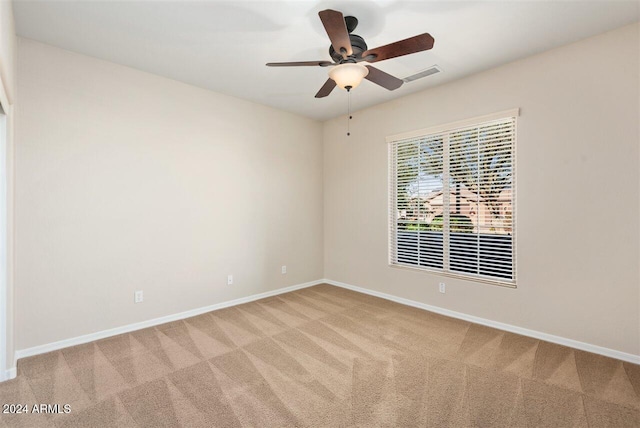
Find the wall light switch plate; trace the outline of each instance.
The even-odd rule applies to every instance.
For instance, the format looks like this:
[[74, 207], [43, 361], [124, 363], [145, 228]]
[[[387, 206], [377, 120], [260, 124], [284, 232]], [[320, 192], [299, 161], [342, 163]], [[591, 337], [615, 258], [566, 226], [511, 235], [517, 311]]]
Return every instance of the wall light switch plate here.
[[445, 293], [446, 289], [446, 287], [445, 283], [439, 283], [439, 292], [441, 293]]

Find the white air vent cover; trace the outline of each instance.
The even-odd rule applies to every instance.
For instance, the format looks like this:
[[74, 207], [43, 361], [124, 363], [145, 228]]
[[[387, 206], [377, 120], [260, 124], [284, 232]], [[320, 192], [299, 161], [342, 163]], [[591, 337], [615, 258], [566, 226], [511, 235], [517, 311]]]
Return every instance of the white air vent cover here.
[[442, 71], [437, 65], [434, 65], [426, 69], [403, 79], [404, 82], [409, 82], [438, 73]]

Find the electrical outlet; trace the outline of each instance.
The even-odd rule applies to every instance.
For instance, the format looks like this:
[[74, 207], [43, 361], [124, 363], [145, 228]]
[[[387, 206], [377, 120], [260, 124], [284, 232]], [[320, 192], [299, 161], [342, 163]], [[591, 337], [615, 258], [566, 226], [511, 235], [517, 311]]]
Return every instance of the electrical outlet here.
[[446, 289], [446, 287], [445, 283], [439, 283], [439, 292], [441, 293], [445, 293]]
[[282, 274], [286, 274], [287, 273], [287, 269], [286, 265], [283, 265], [281, 268], [281, 272]]
[[143, 291], [141, 290], [134, 292], [134, 303], [139, 303], [143, 302]]
[[228, 275], [227, 282], [228, 285], [232, 285], [233, 283], [233, 275]]

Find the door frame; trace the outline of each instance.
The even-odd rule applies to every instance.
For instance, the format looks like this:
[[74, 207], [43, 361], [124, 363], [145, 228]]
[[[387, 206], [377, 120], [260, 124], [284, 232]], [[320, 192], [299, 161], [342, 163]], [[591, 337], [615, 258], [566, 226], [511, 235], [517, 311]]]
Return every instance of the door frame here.
[[14, 106], [10, 104], [2, 79], [0, 78], [0, 209], [0, 382], [16, 377], [16, 370], [14, 354], [13, 327], [13, 277], [14, 273], [13, 226], [14, 216], [13, 191], [14, 177], [13, 138]]

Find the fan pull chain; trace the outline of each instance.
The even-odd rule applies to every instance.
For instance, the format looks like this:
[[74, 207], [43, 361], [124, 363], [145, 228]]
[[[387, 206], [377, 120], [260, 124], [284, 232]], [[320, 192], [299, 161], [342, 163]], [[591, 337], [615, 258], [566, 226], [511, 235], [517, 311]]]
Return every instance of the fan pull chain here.
[[347, 90], [348, 94], [348, 129], [347, 136], [350, 136], [350, 123], [352, 118], [351, 111], [351, 93], [349, 89]]

